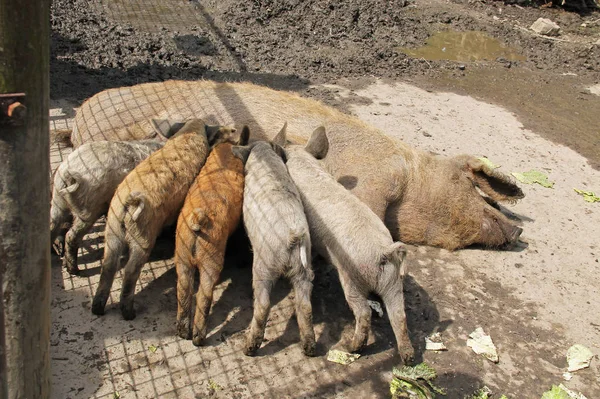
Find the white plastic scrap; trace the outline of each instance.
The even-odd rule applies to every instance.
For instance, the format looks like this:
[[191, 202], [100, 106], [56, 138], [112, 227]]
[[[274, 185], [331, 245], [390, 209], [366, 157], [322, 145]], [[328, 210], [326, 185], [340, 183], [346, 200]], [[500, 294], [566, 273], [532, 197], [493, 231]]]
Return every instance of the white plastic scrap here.
[[478, 354], [482, 354], [489, 360], [495, 363], [498, 363], [499, 359], [497, 351], [495, 346], [490, 336], [485, 334], [482, 328], [478, 327], [476, 330], [469, 335], [469, 339], [467, 341], [467, 346], [471, 347], [474, 352]]
[[588, 348], [580, 344], [576, 344], [571, 347], [567, 350], [568, 371], [571, 372], [579, 370], [585, 368], [589, 367], [593, 354]]
[[564, 374], [563, 372], [563, 377], [566, 381], [570, 381], [572, 378], [573, 377], [571, 373], [569, 372], [565, 372]]
[[368, 303], [371, 308], [377, 313], [379, 317], [383, 317], [384, 313], [380, 303], [376, 301], [370, 300], [368, 300]]
[[437, 332], [425, 338], [426, 346], [425, 350], [436, 351], [443, 351], [447, 350], [447, 349], [443, 342], [441, 342], [441, 336], [439, 332]]

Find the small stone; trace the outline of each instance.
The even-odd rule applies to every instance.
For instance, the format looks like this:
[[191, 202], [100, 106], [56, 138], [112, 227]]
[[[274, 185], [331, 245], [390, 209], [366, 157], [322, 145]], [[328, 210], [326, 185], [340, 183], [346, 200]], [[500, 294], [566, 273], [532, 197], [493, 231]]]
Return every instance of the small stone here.
[[458, 68], [460, 70], [465, 70], [466, 66], [464, 65], [459, 65]]
[[560, 26], [555, 23], [549, 19], [544, 18], [540, 18], [531, 25], [530, 29], [539, 34], [550, 36], [557, 36], [560, 30]]
[[595, 44], [600, 46], [600, 39], [598, 39], [595, 43]]

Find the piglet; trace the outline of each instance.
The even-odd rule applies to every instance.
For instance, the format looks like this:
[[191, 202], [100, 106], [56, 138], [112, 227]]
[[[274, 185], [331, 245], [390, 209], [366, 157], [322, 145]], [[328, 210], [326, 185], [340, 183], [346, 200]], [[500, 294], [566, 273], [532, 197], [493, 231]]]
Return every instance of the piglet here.
[[[287, 168], [301, 196], [315, 250], [332, 263], [338, 272], [346, 299], [356, 319], [354, 335], [347, 349], [351, 352], [360, 351], [367, 342], [371, 316], [371, 311], [367, 299], [368, 294], [372, 292], [380, 296], [384, 303], [396, 338], [398, 350], [404, 362], [408, 362], [413, 358], [414, 350], [408, 337], [404, 304], [403, 281], [406, 271], [404, 260], [406, 253], [403, 244], [394, 241], [384, 224], [369, 207], [348, 191], [322, 168], [318, 160], [326, 157], [328, 150], [328, 140], [324, 127], [315, 130], [305, 147], [293, 145], [286, 148]], [[277, 145], [286, 145], [286, 133], [283, 129], [273, 141]]]
[[[177, 324], [178, 335], [185, 339], [193, 338], [193, 344], [199, 347], [207, 332], [207, 318], [211, 306], [214, 287], [219, 279], [223, 266], [226, 246], [229, 236], [236, 230], [241, 218], [244, 187], [244, 166], [241, 160], [234, 156], [231, 143], [220, 143], [211, 151], [204, 166], [190, 188], [178, 219], [176, 237], [175, 261], [177, 273], [177, 295], [178, 301]], [[200, 282], [196, 295], [196, 308], [193, 320], [193, 337], [191, 328], [192, 312], [192, 297], [194, 286], [195, 269], [199, 270]], [[239, 144], [246, 145], [249, 138], [249, 129], [245, 126], [241, 133]]]
[[[55, 174], [54, 179], [51, 209], [51, 242], [56, 243], [55, 247], [58, 254], [62, 255], [63, 250], [60, 245], [64, 242], [64, 253], [63, 264], [70, 274], [77, 274], [79, 270], [77, 264], [77, 253], [82, 240], [85, 235], [99, 218], [108, 211], [109, 205], [117, 187], [129, 172], [137, 165], [155, 151], [163, 147], [163, 143], [149, 140], [134, 142], [110, 141], [102, 141], [86, 143], [76, 149], [59, 166]], [[73, 221], [65, 237], [63, 225]]]
[[291, 179], [284, 164], [282, 148], [260, 140], [247, 147], [233, 147], [234, 151], [245, 163], [245, 182], [243, 212], [244, 225], [252, 246], [253, 254], [253, 275], [254, 313], [244, 350], [245, 355], [253, 356], [262, 343], [266, 324], [270, 308], [270, 294], [277, 279], [284, 276], [291, 280], [295, 296], [295, 309], [298, 322], [303, 353], [308, 356], [313, 356], [315, 351], [315, 338], [312, 320], [311, 296], [314, 276], [311, 263], [311, 251], [310, 234], [299, 193]]

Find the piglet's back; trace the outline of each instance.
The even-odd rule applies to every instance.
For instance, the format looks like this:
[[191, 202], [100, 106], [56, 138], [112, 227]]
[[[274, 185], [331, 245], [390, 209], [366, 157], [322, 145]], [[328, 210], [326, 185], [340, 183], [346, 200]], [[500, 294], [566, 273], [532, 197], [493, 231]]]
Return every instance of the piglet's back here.
[[302, 149], [298, 148], [287, 151], [288, 156], [287, 167], [291, 176], [301, 195], [313, 239], [313, 245], [324, 250], [326, 245], [328, 252], [335, 256], [331, 251], [353, 249], [352, 257], [357, 262], [370, 262], [375, 259], [393, 243], [391, 235], [381, 220], [373, 213], [369, 207], [348, 191], [320, 166], [318, 161]]
[[263, 142], [256, 145], [253, 149], [248, 159], [245, 167], [246, 173], [244, 199], [244, 210], [251, 206], [253, 218], [260, 219], [251, 221], [257, 228], [271, 230], [271, 234], [279, 232], [287, 238], [287, 233], [291, 231], [302, 230], [306, 228], [305, 219], [299, 217], [303, 212], [301, 198], [282, 160], [271, 148], [269, 144]]
[[206, 159], [209, 149], [208, 143], [205, 134], [187, 133], [173, 138], [167, 141], [162, 149], [155, 152], [135, 168], [123, 181], [119, 186], [116, 193], [111, 202], [111, 209], [117, 210], [123, 206], [131, 194], [136, 195], [143, 195], [145, 206], [155, 211], [164, 210], [158, 214], [150, 214], [155, 212], [145, 213], [148, 218], [158, 217], [165, 222], [172, 222], [182, 205], [190, 185], [198, 174]]

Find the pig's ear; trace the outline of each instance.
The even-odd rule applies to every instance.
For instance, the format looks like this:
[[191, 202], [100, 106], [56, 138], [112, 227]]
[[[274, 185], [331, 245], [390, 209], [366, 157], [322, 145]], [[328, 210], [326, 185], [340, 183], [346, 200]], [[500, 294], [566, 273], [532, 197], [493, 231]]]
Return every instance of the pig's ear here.
[[232, 150], [233, 155], [240, 159], [245, 164], [249, 156], [251, 151], [251, 147], [249, 146], [234, 146], [233, 145]]
[[305, 147], [305, 150], [317, 159], [323, 159], [327, 155], [329, 148], [329, 144], [325, 128], [321, 126], [314, 130], [308, 142]]
[[285, 151], [284, 148], [279, 145], [275, 144], [272, 144], [272, 147], [275, 153], [282, 159], [284, 163], [287, 163], [287, 156]]
[[177, 122], [164, 119], [151, 119], [150, 122], [153, 129], [157, 134], [166, 138], [170, 138], [171, 137], [182, 128], [186, 124], [183, 122]]
[[238, 145], [244, 146], [248, 144], [250, 136], [250, 131], [248, 127], [249, 126], [244, 125], [240, 134], [239, 140], [238, 141]]
[[470, 156], [465, 159], [465, 166], [467, 177], [472, 180], [475, 185], [485, 194], [495, 201], [501, 202], [506, 201], [511, 202], [515, 202], [520, 199], [524, 198], [524, 193], [514, 182], [509, 176], [501, 173], [490, 167], [475, 157]]
[[285, 147], [287, 143], [287, 138], [286, 140], [287, 132], [287, 122], [285, 122], [282, 128], [272, 141], [273, 144], [283, 147]]
[[215, 125], [205, 125], [205, 131], [208, 143], [212, 146], [217, 140], [222, 139], [226, 139], [225, 135], [228, 131], [233, 133], [237, 130], [233, 129], [225, 128], [223, 126]]

